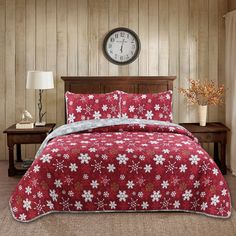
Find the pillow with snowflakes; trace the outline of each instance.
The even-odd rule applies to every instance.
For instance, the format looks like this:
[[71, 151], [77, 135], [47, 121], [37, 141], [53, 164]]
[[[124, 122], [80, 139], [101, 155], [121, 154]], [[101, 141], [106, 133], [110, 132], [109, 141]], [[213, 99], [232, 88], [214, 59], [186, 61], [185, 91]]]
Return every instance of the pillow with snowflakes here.
[[66, 107], [67, 119], [67, 123], [71, 123], [84, 120], [100, 119], [115, 118], [120, 117], [120, 91], [114, 91], [114, 92], [103, 94], [77, 94], [69, 92], [65, 92]]
[[163, 92], [150, 94], [121, 94], [121, 114], [123, 118], [131, 118], [146, 119], [163, 121], [172, 122], [172, 92], [171, 90]]

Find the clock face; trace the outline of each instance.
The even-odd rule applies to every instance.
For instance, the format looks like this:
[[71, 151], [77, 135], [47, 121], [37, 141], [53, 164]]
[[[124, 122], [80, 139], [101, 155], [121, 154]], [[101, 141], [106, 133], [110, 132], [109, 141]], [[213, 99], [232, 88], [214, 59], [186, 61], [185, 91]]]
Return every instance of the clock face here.
[[120, 65], [123, 65], [128, 64], [134, 61], [137, 57], [140, 51], [140, 41], [136, 33], [129, 29], [125, 28], [116, 28], [109, 32], [106, 36], [104, 40], [103, 47], [104, 54], [107, 59], [113, 63]]

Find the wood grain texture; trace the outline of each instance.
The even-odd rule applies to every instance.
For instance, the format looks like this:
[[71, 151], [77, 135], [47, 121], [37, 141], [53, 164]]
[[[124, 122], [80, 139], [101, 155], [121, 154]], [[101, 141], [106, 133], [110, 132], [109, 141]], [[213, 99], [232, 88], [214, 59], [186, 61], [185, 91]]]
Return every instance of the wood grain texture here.
[[[47, 114], [46, 118], [47, 122], [56, 122], [58, 126], [64, 122], [64, 88], [63, 81], [59, 78], [63, 75], [98, 75], [102, 76], [151, 75], [178, 75], [174, 85], [174, 122], [198, 122], [196, 106], [186, 106], [186, 101], [178, 92], [179, 87], [189, 87], [187, 78], [200, 79], [212, 79], [219, 84], [224, 83], [224, 75], [225, 71], [224, 60], [225, 28], [223, 15], [228, 11], [228, 0], [222, 0], [75, 0], [0, 0], [0, 78], [1, 82], [0, 93], [0, 106], [1, 110], [0, 125], [1, 130], [14, 123], [18, 119], [21, 109], [28, 109], [37, 119], [37, 92], [25, 89], [26, 76], [27, 70], [50, 70], [54, 72], [55, 89], [46, 92], [43, 103]], [[118, 66], [107, 61], [104, 57], [102, 50], [102, 44], [104, 36], [109, 30], [122, 26], [127, 27], [135, 31], [141, 39], [141, 52], [139, 58], [130, 65]], [[225, 108], [221, 107], [209, 109], [208, 119], [212, 121], [219, 121], [224, 122]], [[0, 134], [0, 159], [6, 159], [6, 137]], [[35, 155], [35, 147], [26, 145], [26, 157]]]
[[[0, 0], [0, 85], [1, 83], [0, 90], [0, 109], [1, 113], [0, 118], [0, 131], [4, 130], [6, 121], [6, 107], [5, 109], [6, 88], [5, 83], [6, 85], [5, 76], [5, 33], [6, 21], [5, 23], [6, 5], [5, 0]], [[6, 154], [6, 141], [5, 136], [1, 131], [0, 134], [0, 157], [5, 158]]]

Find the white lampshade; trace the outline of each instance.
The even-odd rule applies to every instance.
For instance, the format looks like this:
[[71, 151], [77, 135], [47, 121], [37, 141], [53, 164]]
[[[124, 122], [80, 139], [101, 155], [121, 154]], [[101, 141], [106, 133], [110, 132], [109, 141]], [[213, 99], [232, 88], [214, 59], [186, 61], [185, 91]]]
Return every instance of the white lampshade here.
[[52, 89], [54, 88], [53, 73], [49, 71], [28, 71], [27, 78], [26, 88], [29, 89]]

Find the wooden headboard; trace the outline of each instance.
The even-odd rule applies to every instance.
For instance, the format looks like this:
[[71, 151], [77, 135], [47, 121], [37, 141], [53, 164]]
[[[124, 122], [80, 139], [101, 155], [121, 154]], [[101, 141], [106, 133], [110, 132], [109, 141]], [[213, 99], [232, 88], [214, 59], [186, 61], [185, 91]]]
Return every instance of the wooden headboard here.
[[174, 76], [63, 76], [62, 79], [65, 83], [65, 92], [68, 91], [75, 93], [83, 93], [87, 94], [90, 93], [105, 93], [110, 92], [116, 90], [121, 90], [128, 93], [153, 93], [170, 90], [173, 90], [173, 81], [177, 78]]

